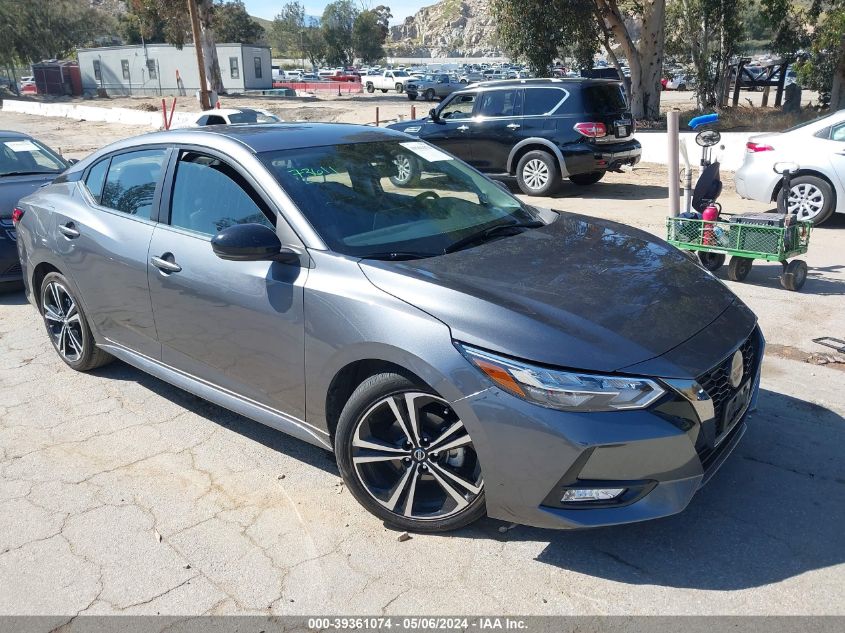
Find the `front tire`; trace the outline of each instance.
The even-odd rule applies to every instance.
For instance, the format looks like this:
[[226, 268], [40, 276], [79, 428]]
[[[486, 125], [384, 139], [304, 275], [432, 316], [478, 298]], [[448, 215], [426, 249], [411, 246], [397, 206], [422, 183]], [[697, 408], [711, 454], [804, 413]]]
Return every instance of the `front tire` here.
[[808, 221], [818, 226], [829, 219], [834, 210], [834, 194], [829, 182], [819, 177], [811, 175], [803, 175], [791, 179], [788, 206], [786, 199], [785, 191], [781, 189], [777, 198], [777, 208], [780, 213], [796, 213], [799, 221]]
[[42, 282], [40, 292], [40, 306], [46, 329], [54, 348], [65, 363], [76, 371], [88, 371], [106, 364], [114, 360], [111, 355], [97, 347], [86, 317], [78, 300], [67, 281], [61, 274], [53, 272], [46, 275]]
[[367, 510], [390, 525], [408, 531], [432, 533], [459, 529], [477, 520], [485, 515], [485, 499], [480, 464], [467, 429], [447, 402], [429, 388], [396, 373], [382, 373], [365, 380], [351, 395], [340, 416], [335, 436], [335, 451], [340, 474], [351, 493]]
[[425, 92], [424, 97], [426, 101], [433, 101], [435, 97], [435, 91], [432, 89], [427, 89]]
[[580, 186], [588, 186], [599, 182], [605, 175], [607, 171], [599, 171], [595, 172], [591, 172], [582, 174], [577, 174], [569, 176], [569, 180], [574, 184]]
[[407, 96], [409, 100], [414, 101], [417, 99], [417, 94], [408, 93]]
[[395, 185], [399, 187], [412, 187], [419, 183], [421, 173], [419, 164], [415, 158], [408, 154], [401, 153], [396, 155], [394, 162], [396, 169], [396, 174], [390, 177], [390, 181]]
[[534, 196], [548, 196], [556, 192], [560, 187], [560, 172], [556, 160], [552, 155], [544, 151], [536, 150], [527, 152], [518, 162], [516, 173], [518, 185], [524, 194]]

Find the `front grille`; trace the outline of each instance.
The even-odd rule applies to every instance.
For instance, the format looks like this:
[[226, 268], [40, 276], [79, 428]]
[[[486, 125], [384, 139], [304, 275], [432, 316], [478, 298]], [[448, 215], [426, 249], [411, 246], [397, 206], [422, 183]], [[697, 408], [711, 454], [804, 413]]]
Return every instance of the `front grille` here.
[[[726, 405], [738, 390], [730, 385], [730, 369], [733, 356], [733, 352], [713, 369], [699, 377], [697, 381], [713, 401], [715, 416], [717, 437], [722, 433], [725, 420], [723, 419]], [[756, 367], [758, 354], [759, 340], [756, 328], [740, 348], [743, 357], [744, 381], [750, 379]]]

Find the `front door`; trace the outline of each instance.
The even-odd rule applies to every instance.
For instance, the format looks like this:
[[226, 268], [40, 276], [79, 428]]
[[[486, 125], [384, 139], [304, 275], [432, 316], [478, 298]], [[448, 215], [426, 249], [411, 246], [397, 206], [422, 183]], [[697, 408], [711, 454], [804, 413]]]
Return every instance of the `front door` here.
[[464, 161], [471, 162], [473, 157], [470, 140], [473, 112], [477, 97], [477, 93], [461, 93], [455, 94], [448, 98], [438, 110], [438, 117], [436, 121], [429, 118], [424, 125], [420, 133], [420, 138], [434, 144]]
[[56, 248], [61, 255], [67, 272], [79, 289], [89, 317], [98, 332], [110, 343], [117, 344], [155, 359], [159, 358], [160, 347], [156, 335], [147, 281], [148, 249], [155, 226], [153, 219], [162, 179], [161, 175], [169, 153], [169, 149], [157, 148], [126, 152], [105, 158], [90, 167], [81, 184], [76, 200], [66, 207], [54, 210]]
[[522, 115], [522, 88], [514, 88], [486, 90], [480, 95], [472, 123], [471, 137], [473, 149], [472, 164], [481, 171], [496, 173], [503, 173], [507, 171], [507, 163], [511, 150], [521, 139]]
[[210, 238], [229, 225], [244, 223], [260, 223], [275, 227], [276, 217], [258, 191], [251, 185], [244, 172], [216, 156], [183, 150], [176, 165], [170, 196], [169, 222], [162, 222], [154, 231], [150, 246], [149, 284], [157, 332], [162, 346], [163, 363], [267, 407], [304, 419], [304, 351], [303, 288], [308, 268], [269, 261], [225, 261], [213, 254]]

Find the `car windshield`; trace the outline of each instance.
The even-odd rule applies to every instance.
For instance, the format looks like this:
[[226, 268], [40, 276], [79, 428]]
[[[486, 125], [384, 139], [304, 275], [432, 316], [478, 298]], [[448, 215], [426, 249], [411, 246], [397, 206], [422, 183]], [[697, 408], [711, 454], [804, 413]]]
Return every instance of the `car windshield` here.
[[234, 124], [243, 123], [274, 123], [282, 121], [279, 118], [271, 114], [267, 114], [253, 110], [244, 110], [240, 112], [230, 114], [229, 117], [230, 123]]
[[396, 140], [360, 143], [266, 152], [259, 156], [331, 249], [342, 254], [361, 257], [422, 257], [441, 254], [454, 244], [478, 233], [497, 226], [536, 222], [538, 214], [513, 196], [460, 161], [424, 142]]
[[67, 165], [62, 159], [47, 148], [36, 141], [28, 138], [16, 138], [0, 137], [0, 177], [7, 175], [43, 173], [57, 173], [66, 169]]
[[396, 77], [408, 77], [410, 76], [407, 72], [403, 71], [393, 71], [393, 76]]

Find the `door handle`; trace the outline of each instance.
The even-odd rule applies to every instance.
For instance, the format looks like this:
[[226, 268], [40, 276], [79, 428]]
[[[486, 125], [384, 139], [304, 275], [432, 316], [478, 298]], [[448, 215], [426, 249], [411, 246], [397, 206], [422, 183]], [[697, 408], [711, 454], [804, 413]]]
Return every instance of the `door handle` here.
[[462, 132], [467, 130], [470, 128], [466, 125], [462, 125], [456, 128], [456, 130]]
[[167, 273], [171, 273], [180, 272], [182, 269], [182, 267], [176, 263], [167, 260], [162, 257], [150, 257], [150, 263], [154, 266], [158, 268], [162, 271]]
[[505, 126], [509, 129], [515, 130], [520, 128], [521, 127], [520, 125], [515, 123], [512, 123]]
[[65, 224], [58, 226], [58, 230], [66, 237], [70, 239], [73, 239], [80, 236], [80, 232], [75, 226], [73, 222], [69, 222]]

